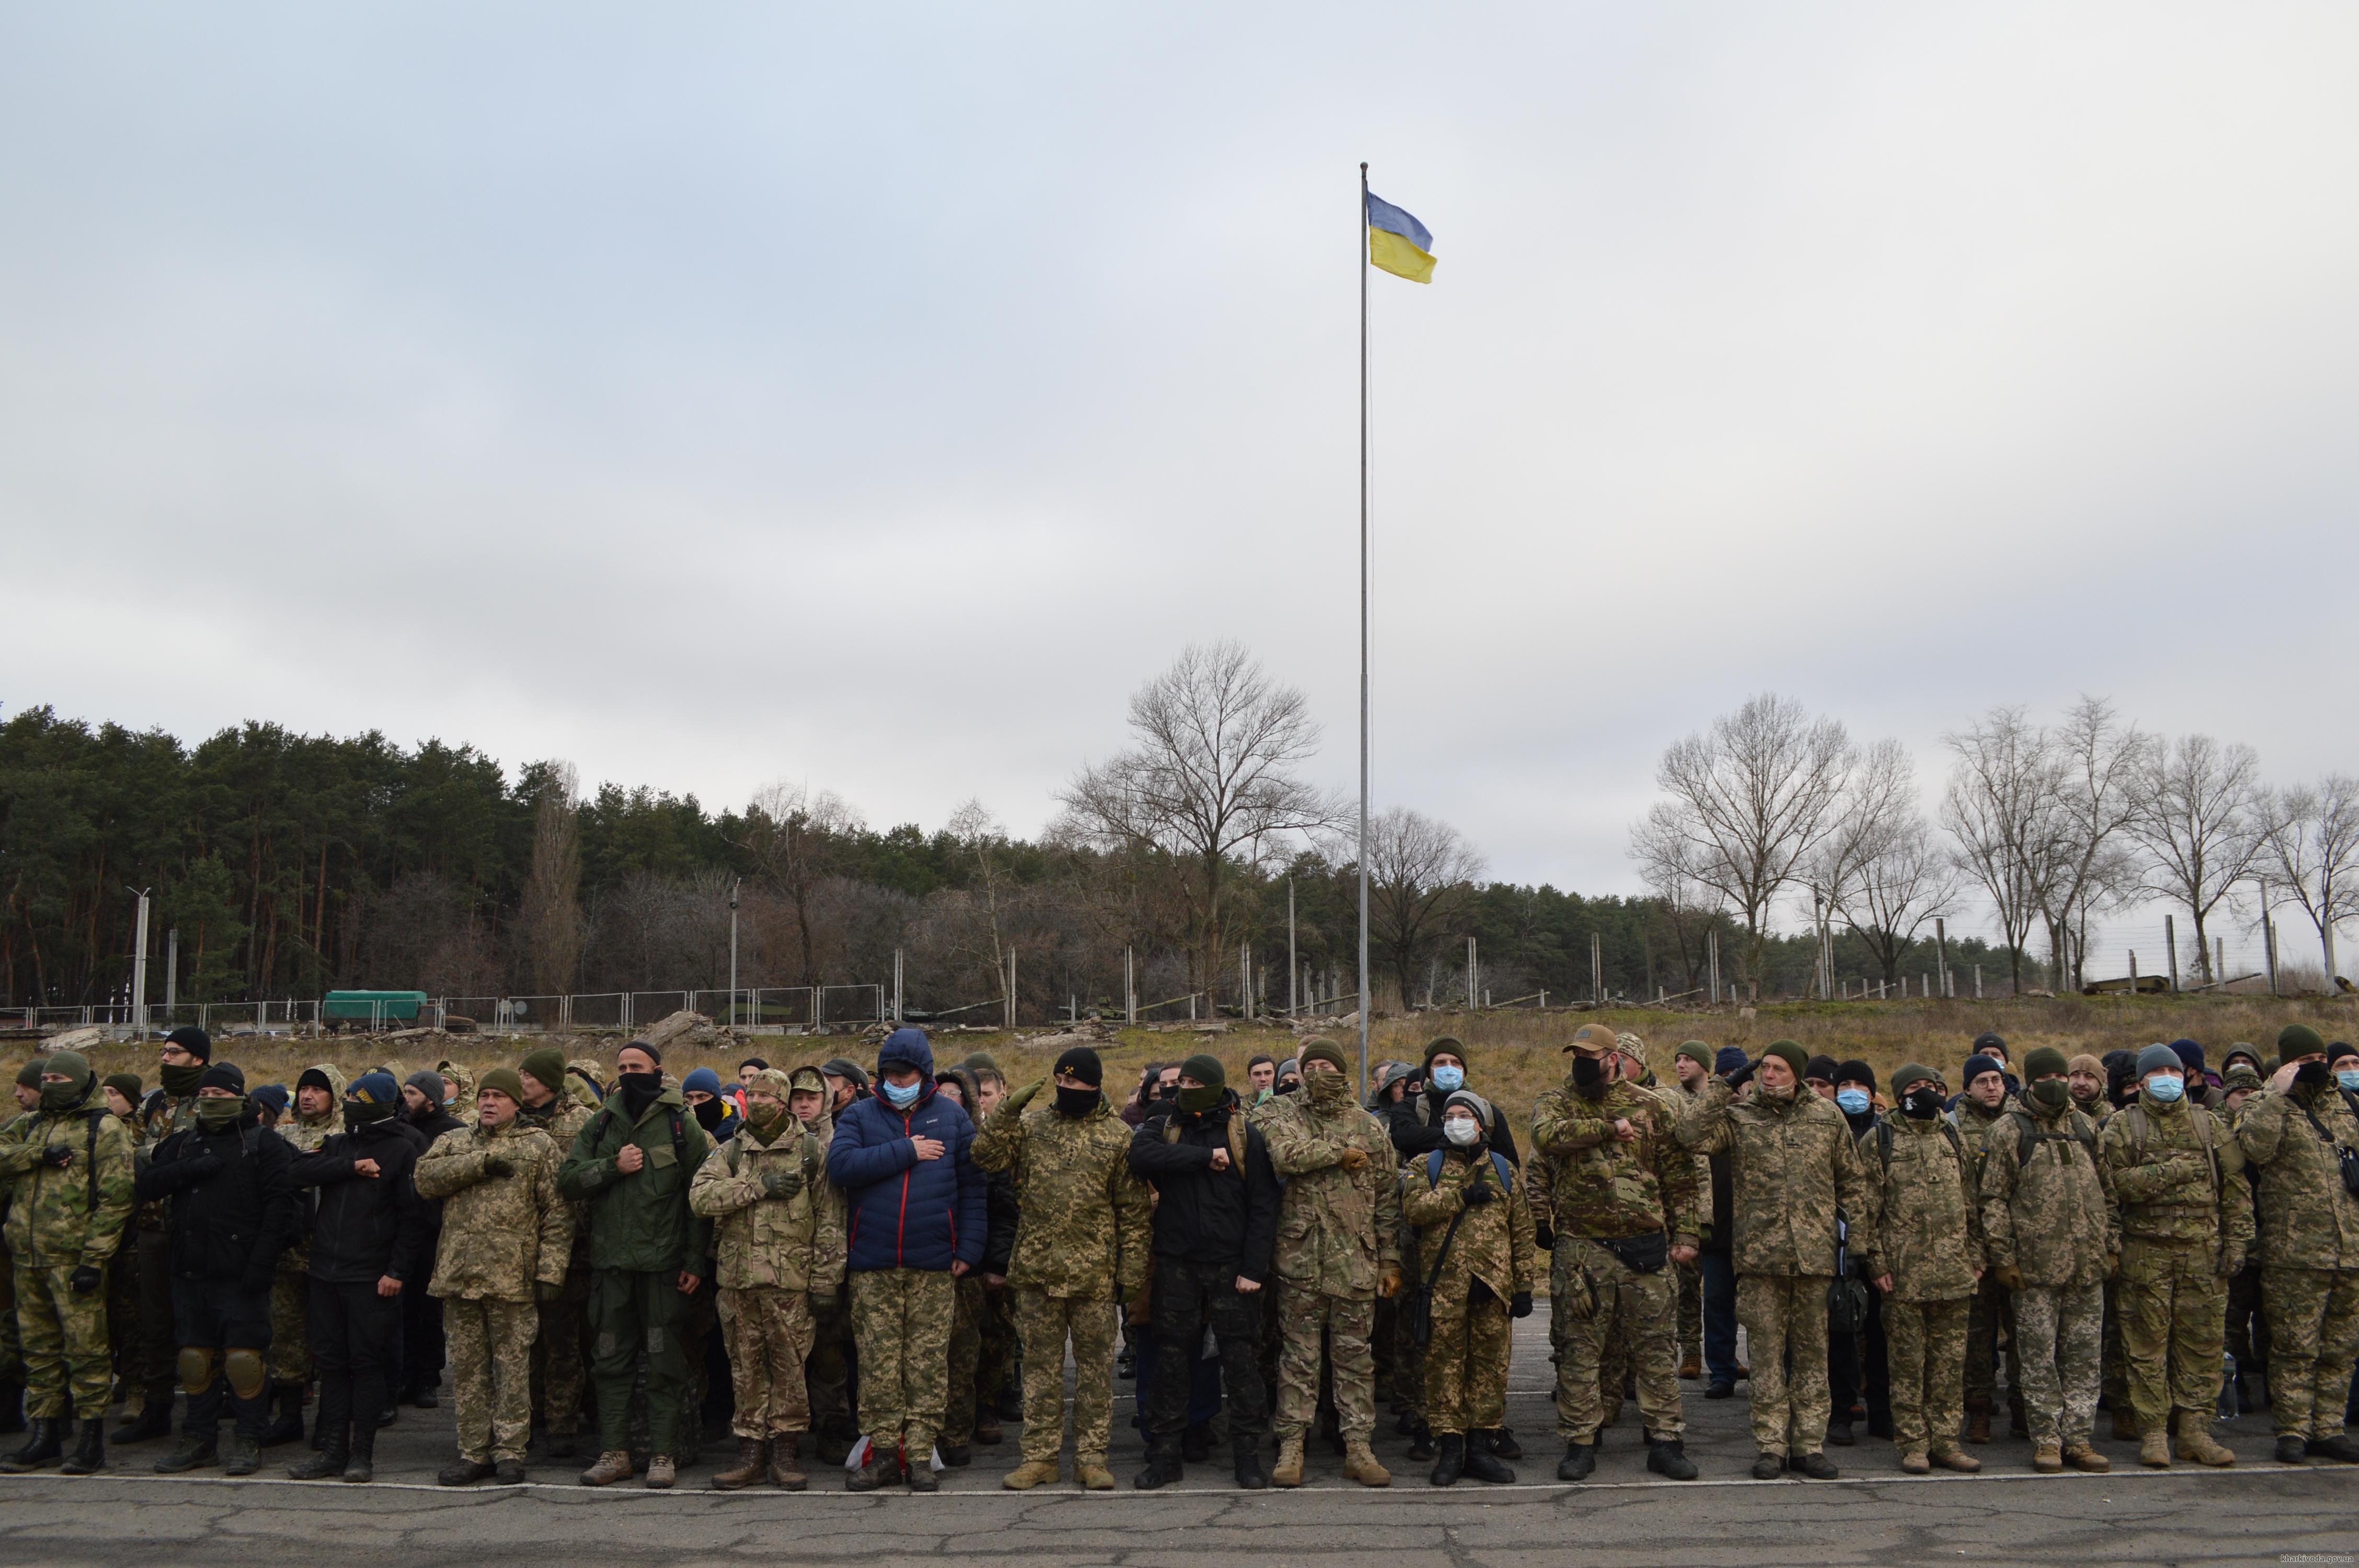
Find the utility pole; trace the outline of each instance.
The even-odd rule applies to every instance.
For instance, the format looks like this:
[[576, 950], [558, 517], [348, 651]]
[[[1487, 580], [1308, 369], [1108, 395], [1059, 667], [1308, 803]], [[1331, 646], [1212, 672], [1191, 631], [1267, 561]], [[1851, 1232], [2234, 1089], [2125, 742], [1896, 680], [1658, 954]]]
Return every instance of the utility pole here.
[[1467, 937], [1466, 984], [1467, 1010], [1471, 1012], [1477, 1009], [1477, 940], [1471, 935]]
[[150, 889], [133, 890], [137, 901], [136, 906], [132, 1002], [133, 1022], [142, 1041], [147, 1038], [147, 972], [149, 939]]
[[1946, 956], [1946, 941], [1945, 918], [1936, 917], [1937, 946], [1937, 971], [1940, 980], [1940, 995], [1946, 1000], [1951, 995], [1951, 988]]
[[1296, 921], [1294, 880], [1290, 874], [1288, 879], [1288, 917], [1289, 981], [1288, 998], [1288, 1018], [1296, 1016], [1299, 1007], [1298, 978], [1299, 972], [1296, 944]]
[[729, 1027], [734, 1038], [738, 1023], [738, 968], [739, 896], [742, 886], [742, 877], [734, 880], [729, 903], [730, 914], [730, 967], [729, 973], [730, 993]]
[[177, 1004], [177, 970], [179, 942], [178, 927], [168, 929], [168, 953], [166, 1005], [168, 1016]]
[[894, 950], [893, 971], [892, 1021], [897, 1028], [902, 1022], [904, 1014], [905, 953], [903, 949], [897, 947]]
[[1593, 979], [1593, 1002], [1601, 1006], [1603, 1000], [1602, 961], [1602, 939], [1598, 933], [1593, 932], [1590, 945]]

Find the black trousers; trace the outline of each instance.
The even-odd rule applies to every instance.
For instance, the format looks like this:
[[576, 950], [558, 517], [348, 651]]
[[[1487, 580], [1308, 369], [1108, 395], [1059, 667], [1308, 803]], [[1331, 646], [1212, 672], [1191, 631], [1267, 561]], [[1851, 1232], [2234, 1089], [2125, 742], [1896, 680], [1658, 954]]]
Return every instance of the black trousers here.
[[1831, 1327], [1828, 1343], [1831, 1422], [1848, 1422], [1854, 1403], [1864, 1405], [1869, 1434], [1886, 1438], [1892, 1434], [1887, 1346], [1880, 1311], [1870, 1310], [1864, 1331], [1857, 1335], [1836, 1334]]
[[[171, 1283], [175, 1333], [179, 1346], [221, 1351], [233, 1348], [264, 1353], [271, 1343], [270, 1285], [248, 1292], [240, 1280], [175, 1280]], [[266, 1376], [261, 1390], [250, 1398], [239, 1398], [229, 1390], [225, 1371], [217, 1366], [209, 1386], [189, 1397], [183, 1426], [183, 1435], [211, 1444], [217, 1438], [224, 1401], [232, 1405], [239, 1435], [258, 1441], [269, 1425], [269, 1388]]]
[[403, 1301], [417, 1284], [407, 1285], [401, 1296], [387, 1298], [378, 1295], [375, 1283], [332, 1283], [314, 1278], [310, 1282], [308, 1332], [320, 1381], [319, 1426], [330, 1452], [349, 1452], [353, 1443], [346, 1433], [365, 1434], [360, 1446], [371, 1448], [378, 1413], [391, 1403], [390, 1381], [396, 1371]]
[[397, 1300], [399, 1312], [398, 1392], [411, 1394], [439, 1388], [447, 1358], [440, 1300], [428, 1293], [424, 1278], [408, 1281]]
[[1263, 1292], [1245, 1295], [1234, 1289], [1234, 1268], [1157, 1257], [1151, 1301], [1151, 1324], [1157, 1362], [1146, 1429], [1151, 1447], [1176, 1448], [1188, 1422], [1191, 1387], [1190, 1365], [1208, 1322], [1216, 1341], [1223, 1375], [1233, 1448], [1239, 1455], [1253, 1452], [1268, 1429], [1268, 1403], [1259, 1368]]

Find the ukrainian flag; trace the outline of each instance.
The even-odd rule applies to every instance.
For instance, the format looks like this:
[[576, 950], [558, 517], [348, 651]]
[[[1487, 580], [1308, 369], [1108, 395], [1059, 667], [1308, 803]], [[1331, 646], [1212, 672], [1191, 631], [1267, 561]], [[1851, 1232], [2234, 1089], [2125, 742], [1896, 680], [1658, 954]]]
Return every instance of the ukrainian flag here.
[[1430, 253], [1432, 240], [1429, 229], [1412, 215], [1370, 193], [1366, 195], [1366, 218], [1369, 229], [1369, 259], [1376, 267], [1411, 281], [1430, 285], [1436, 259]]

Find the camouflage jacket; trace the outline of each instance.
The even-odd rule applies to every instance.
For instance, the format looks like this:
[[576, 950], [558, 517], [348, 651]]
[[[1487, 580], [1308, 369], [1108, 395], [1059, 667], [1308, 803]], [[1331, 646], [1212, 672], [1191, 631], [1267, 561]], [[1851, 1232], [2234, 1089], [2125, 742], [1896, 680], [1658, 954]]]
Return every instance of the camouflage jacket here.
[[1150, 1189], [1131, 1172], [1128, 1156], [1133, 1132], [1103, 1098], [1092, 1113], [1076, 1119], [1059, 1112], [1052, 1085], [1020, 1108], [1004, 1100], [982, 1123], [970, 1152], [976, 1169], [1013, 1179], [1020, 1211], [1006, 1278], [1011, 1284], [1061, 1299], [1132, 1299], [1146, 1286], [1152, 1263], [1152, 1205]]
[[[275, 1130], [299, 1155], [317, 1152], [329, 1138], [343, 1131], [342, 1101], [348, 1082], [342, 1070], [332, 1063], [322, 1062], [311, 1065], [330, 1080], [330, 1108], [319, 1116], [306, 1119], [292, 1107]], [[304, 1190], [298, 1193], [299, 1236], [279, 1255], [277, 1266], [281, 1272], [306, 1273], [309, 1267], [309, 1246], [317, 1200], [317, 1190]]]
[[[144, 1166], [151, 1151], [166, 1138], [194, 1124], [194, 1095], [173, 1098], [157, 1087], [143, 1097], [139, 1116], [136, 1162]], [[138, 1205], [135, 1222], [139, 1230], [164, 1231], [168, 1224], [169, 1198], [157, 1198]]]
[[[1698, 1195], [1695, 1156], [1673, 1137], [1679, 1111], [1658, 1092], [1627, 1081], [1610, 1084], [1598, 1100], [1586, 1099], [1570, 1085], [1543, 1093], [1535, 1104], [1532, 1138], [1538, 1164], [1547, 1164], [1551, 1223], [1557, 1235], [1593, 1239], [1616, 1239], [1669, 1231], [1675, 1243], [1692, 1245], [1700, 1237], [1704, 1202]], [[1625, 1142], [1615, 1135], [1614, 1123], [1625, 1118], [1637, 1137]]]
[[[844, 1201], [825, 1173], [826, 1142], [788, 1117], [767, 1145], [751, 1125], [714, 1147], [694, 1176], [690, 1192], [690, 1209], [714, 1222], [715, 1283], [724, 1290], [765, 1289], [829, 1294], [841, 1289], [846, 1260]], [[766, 1195], [763, 1175], [775, 1170], [799, 1170], [803, 1184], [791, 1197]]]
[[[0, 1175], [10, 1190], [5, 1230], [7, 1250], [16, 1264], [29, 1267], [100, 1266], [114, 1255], [136, 1206], [135, 1143], [129, 1130], [95, 1093], [83, 1105], [62, 1114], [38, 1111], [20, 1116], [0, 1134]], [[61, 1170], [44, 1162], [49, 1149], [65, 1150], [69, 1162]]]
[[2253, 1241], [2254, 1214], [2242, 1150], [2224, 1116], [2189, 1106], [2184, 1099], [2165, 1108], [2142, 1087], [2136, 1099], [2107, 1123], [2101, 1132], [2101, 1151], [2110, 1169], [2125, 1236], [2147, 1240], [2203, 1244], [2213, 1250], [2215, 1268], [2226, 1274], [2240, 1269]]
[[1867, 1276], [1893, 1275], [1891, 1299], [1906, 1303], [1959, 1300], [1973, 1294], [1984, 1253], [1977, 1193], [1970, 1184], [1963, 1139], [1943, 1119], [1890, 1116], [1879, 1119], [1861, 1135], [1855, 1145], [1869, 1193], [1865, 1229], [1878, 1239], [1877, 1251], [1862, 1259]]
[[[1431, 1154], [1411, 1162], [1401, 1174], [1403, 1217], [1419, 1227], [1420, 1257], [1439, 1260], [1440, 1275], [1433, 1282], [1436, 1311], [1462, 1310], [1472, 1280], [1480, 1279], [1501, 1302], [1533, 1289], [1534, 1227], [1519, 1178], [1505, 1196], [1498, 1195], [1499, 1177], [1487, 1157], [1479, 1163], [1466, 1152], [1454, 1148], [1440, 1153], [1438, 1177], [1430, 1173]], [[1477, 1180], [1493, 1189], [1494, 1200], [1469, 1207], [1463, 1195]], [[1447, 1257], [1440, 1253], [1445, 1235], [1450, 1236]]]
[[[2017, 1268], [2028, 1287], [2083, 1287], [2104, 1281], [2121, 1246], [2121, 1217], [2116, 1203], [2111, 1166], [2102, 1158], [2098, 1130], [2085, 1114], [2071, 1108], [2052, 1118], [2043, 1117], [2036, 1101], [1995, 1123], [1989, 1131], [1979, 1193], [1984, 1252], [1989, 1268]], [[2023, 1154], [2026, 1132], [2032, 1135], [2028, 1160]]]
[[2284, 1092], [2260, 1091], [2248, 1099], [2235, 1131], [2239, 1147], [2257, 1174], [2259, 1258], [2265, 1267], [2359, 1271], [2359, 1201], [2343, 1186], [2336, 1147], [2359, 1148], [2359, 1123], [2347, 1098], [2331, 1085], [2316, 1088], [2295, 1085]]
[[[596, 1102], [586, 1104], [577, 1098], [560, 1091], [544, 1108], [519, 1105], [516, 1119], [523, 1126], [544, 1132], [560, 1151], [568, 1151], [596, 1111]], [[590, 1224], [590, 1204], [587, 1199], [572, 1201], [573, 1225], [571, 1266], [589, 1268]], [[573, 1087], [582, 1087], [579, 1080], [567, 1074]]]
[[1970, 1190], [1979, 1191], [1986, 1152], [1985, 1141], [1991, 1129], [2000, 1119], [2023, 1108], [2016, 1097], [2005, 1097], [1997, 1110], [1989, 1110], [1970, 1097], [1960, 1097], [1950, 1118], [1962, 1139], [1969, 1162]]
[[[1312, 1105], [1307, 1090], [1268, 1103], [1278, 1108], [1259, 1121], [1275, 1171], [1284, 1181], [1274, 1262], [1277, 1277], [1294, 1286], [1348, 1300], [1374, 1300], [1384, 1271], [1399, 1267], [1400, 1173], [1386, 1127], [1347, 1097], [1323, 1113]], [[1367, 1158], [1355, 1172], [1342, 1164], [1345, 1150], [1358, 1148]]]
[[[511, 1121], [491, 1133], [471, 1126], [446, 1132], [419, 1159], [413, 1181], [421, 1198], [443, 1202], [440, 1238], [429, 1293], [441, 1298], [532, 1301], [537, 1283], [563, 1284], [572, 1228], [572, 1209], [557, 1192], [560, 1153], [545, 1134]], [[484, 1171], [485, 1160], [495, 1153], [510, 1162], [510, 1174], [494, 1177]]]
[[1728, 1152], [1732, 1161], [1733, 1218], [1732, 1260], [1736, 1273], [1770, 1276], [1833, 1276], [1838, 1263], [1837, 1208], [1849, 1219], [1849, 1244], [1855, 1257], [1875, 1256], [1873, 1204], [1847, 1120], [1836, 1107], [1802, 1086], [1786, 1101], [1767, 1100], [1757, 1088], [1752, 1099], [1738, 1103], [1724, 1079], [1717, 1078], [1681, 1114], [1677, 1135], [1683, 1145], [1701, 1153]]

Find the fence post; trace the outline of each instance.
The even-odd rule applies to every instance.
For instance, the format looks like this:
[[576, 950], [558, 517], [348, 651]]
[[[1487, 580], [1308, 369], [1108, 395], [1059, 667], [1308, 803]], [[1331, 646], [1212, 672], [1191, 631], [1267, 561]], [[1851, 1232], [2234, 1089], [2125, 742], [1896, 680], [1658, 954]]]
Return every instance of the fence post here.
[[2174, 918], [2166, 913], [2165, 926], [2169, 983], [2171, 994], [2178, 994], [2180, 987]]
[[1012, 943], [1007, 951], [1004, 1028], [1011, 1033], [1016, 1028], [1017, 968], [1016, 950]]
[[1593, 1001], [1601, 1006], [1603, 1000], [1602, 967], [1602, 939], [1598, 933], [1593, 932], [1590, 945], [1593, 977]]
[[2136, 996], [2138, 992], [2138, 971], [2136, 957], [2135, 949], [2129, 949], [2128, 954], [2129, 985], [2129, 995]]
[[897, 1026], [903, 1022], [905, 1004], [905, 957], [903, 949], [897, 947], [894, 952], [892, 990], [892, 1021]]
[[1135, 948], [1126, 945], [1125, 951], [1125, 1013], [1126, 1025], [1136, 1025], [1136, 992], [1135, 974]]

